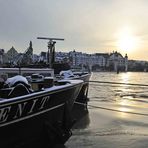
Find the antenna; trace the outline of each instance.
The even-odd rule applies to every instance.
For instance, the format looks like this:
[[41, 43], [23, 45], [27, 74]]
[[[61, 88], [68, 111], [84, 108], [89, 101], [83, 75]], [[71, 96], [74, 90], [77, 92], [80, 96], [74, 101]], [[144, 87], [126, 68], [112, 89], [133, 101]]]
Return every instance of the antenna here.
[[41, 37], [37, 37], [37, 39], [42, 39], [51, 41], [55, 40], [64, 41], [64, 39], [62, 38], [53, 38]]
[[47, 64], [49, 64], [49, 67], [52, 68], [53, 64], [55, 61], [55, 45], [56, 41], [64, 41], [64, 39], [62, 38], [53, 38], [41, 37], [37, 37], [37, 39], [49, 40], [47, 41], [49, 41], [48, 44], [47, 61]]

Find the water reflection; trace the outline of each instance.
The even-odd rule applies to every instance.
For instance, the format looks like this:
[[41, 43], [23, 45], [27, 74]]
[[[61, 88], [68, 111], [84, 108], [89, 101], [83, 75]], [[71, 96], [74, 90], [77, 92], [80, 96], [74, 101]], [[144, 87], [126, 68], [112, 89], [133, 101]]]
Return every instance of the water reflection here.
[[75, 119], [75, 125], [74, 123], [73, 129], [84, 129], [88, 127], [90, 122], [89, 113], [87, 108], [86, 110], [86, 107], [80, 104], [75, 104], [72, 111], [72, 117], [74, 121]]
[[85, 114], [84, 113], [84, 117], [83, 115], [80, 120], [79, 119], [79, 123], [78, 121], [74, 126], [73, 129], [85, 129], [89, 126], [90, 122], [90, 120], [89, 113]]
[[125, 106], [130, 104], [132, 103], [128, 100], [122, 99], [124, 100], [122, 100], [118, 103], [123, 106]]
[[[127, 85], [125, 85], [121, 84], [117, 86], [116, 94], [117, 98], [116, 97], [117, 105], [118, 103], [119, 107], [117, 107], [117, 110], [121, 111], [119, 112], [118, 113], [119, 117], [123, 118], [127, 118], [131, 117], [130, 113], [129, 115], [128, 112], [132, 112], [134, 110], [129, 107], [132, 106], [134, 97], [135, 94], [134, 94], [131, 86]], [[131, 74], [129, 73], [121, 73], [120, 75], [119, 82], [122, 83], [129, 83], [129, 81], [131, 78]]]
[[129, 112], [133, 111], [132, 110], [128, 108], [124, 107], [122, 107], [122, 106], [117, 109], [120, 111], [122, 111], [117, 114], [122, 118], [127, 118], [131, 117], [131, 114], [127, 113]]
[[121, 75], [121, 79], [120, 82], [123, 83], [129, 83], [129, 80], [131, 76], [130, 73], [121, 73], [120, 77]]
[[[147, 147], [148, 127], [147, 129], [148, 121], [148, 87], [133, 86], [125, 85], [115, 85], [107, 84], [91, 83], [89, 90], [89, 99], [90, 97], [89, 105], [92, 105], [92, 107], [89, 107], [89, 114], [79, 120], [80, 122], [74, 130], [73, 135], [70, 139], [66, 144], [66, 148], [73, 148], [77, 147], [81, 148], [100, 147], [104, 148], [125, 147], [137, 147], [135, 148]], [[121, 73], [118, 75], [115, 73], [103, 73], [95, 73], [91, 79], [97, 81], [119, 82], [122, 83], [129, 83], [148, 84], [148, 77], [147, 73]], [[81, 114], [80, 112], [77, 114]]]

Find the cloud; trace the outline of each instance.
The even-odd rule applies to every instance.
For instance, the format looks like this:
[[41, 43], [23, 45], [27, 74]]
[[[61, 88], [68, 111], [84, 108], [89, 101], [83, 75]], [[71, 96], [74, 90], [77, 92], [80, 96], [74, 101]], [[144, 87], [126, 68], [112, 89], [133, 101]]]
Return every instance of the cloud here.
[[94, 52], [97, 48], [97, 52], [108, 49], [114, 49], [117, 38], [117, 32], [127, 25], [131, 26], [134, 30], [134, 34], [139, 36], [143, 36], [144, 40], [148, 39], [147, 35], [144, 35], [147, 30], [148, 23], [147, 18], [148, 16], [147, 1], [145, 0], [93, 0], [31, 0], [0, 0], [0, 38], [0, 42], [1, 48], [9, 49], [12, 45], [21, 51], [25, 51], [27, 47], [30, 40], [34, 41], [33, 42], [34, 51], [38, 53], [42, 50], [47, 50], [47, 46], [46, 41], [40, 41], [36, 39], [37, 36], [56, 37], [61, 37], [67, 39], [62, 43], [57, 43], [57, 49], [67, 50], [74, 49], [74, 48], [79, 50], [83, 49], [90, 49], [90, 52]]

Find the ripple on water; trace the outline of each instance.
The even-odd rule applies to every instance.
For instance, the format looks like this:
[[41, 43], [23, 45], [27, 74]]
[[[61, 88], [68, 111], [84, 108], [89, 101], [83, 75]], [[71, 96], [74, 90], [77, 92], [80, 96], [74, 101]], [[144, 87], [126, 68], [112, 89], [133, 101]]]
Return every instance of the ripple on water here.
[[[106, 85], [95, 83], [90, 83], [89, 90], [89, 96], [90, 100], [88, 104], [93, 105], [88, 107], [89, 111], [89, 116], [90, 120], [86, 122], [80, 120], [80, 127], [73, 129], [73, 135], [70, 139], [66, 144], [66, 148], [77, 148], [75, 147], [82, 148], [117, 148], [115, 147], [122, 148], [143, 148], [147, 147], [148, 143], [147, 141], [148, 137], [148, 116], [137, 115], [125, 113], [106, 110], [101, 109], [92, 107], [92, 106], [100, 106], [106, 108], [117, 109], [127, 109], [132, 112], [143, 113], [148, 115], [148, 87], [133, 86], [117, 85], [110, 85], [104, 84]], [[118, 74], [114, 73], [101, 72], [99, 73], [93, 73], [91, 80], [100, 81], [110, 81], [123, 83], [124, 82], [129, 83], [133, 83], [148, 84], [148, 73], [122, 73]], [[83, 126], [81, 129], [82, 121], [85, 122], [82, 124], [87, 124], [87, 126]]]

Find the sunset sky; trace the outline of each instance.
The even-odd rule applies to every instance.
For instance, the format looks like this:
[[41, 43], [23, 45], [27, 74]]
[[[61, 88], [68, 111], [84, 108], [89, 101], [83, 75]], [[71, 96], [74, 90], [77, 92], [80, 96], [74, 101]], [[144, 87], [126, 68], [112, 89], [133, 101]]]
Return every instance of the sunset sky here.
[[63, 38], [66, 40], [57, 42], [56, 47], [56, 51], [70, 51], [74, 49], [77, 51], [80, 51], [90, 53], [111, 52], [116, 50], [124, 55], [127, 53], [130, 59], [148, 60], [148, 0], [0, 0], [0, 48], [4, 48], [6, 50], [10, 49], [13, 45], [20, 53], [26, 50], [28, 46], [30, 39], [33, 43], [34, 53], [40, 53], [40, 51], [47, 51], [47, 41], [35, 39], [39, 36], [50, 37], [56, 37]]

